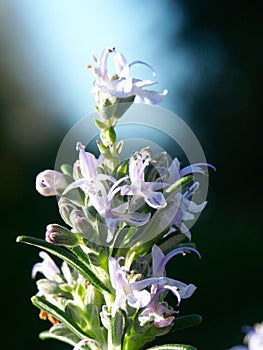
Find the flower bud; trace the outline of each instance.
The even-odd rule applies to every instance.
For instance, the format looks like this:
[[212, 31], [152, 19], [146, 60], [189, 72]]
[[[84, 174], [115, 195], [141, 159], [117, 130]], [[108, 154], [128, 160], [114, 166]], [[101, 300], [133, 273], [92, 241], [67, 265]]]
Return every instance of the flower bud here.
[[36, 189], [41, 195], [46, 196], [53, 196], [61, 194], [68, 184], [65, 177], [66, 176], [61, 173], [53, 170], [45, 170], [37, 175], [36, 180]]
[[59, 210], [61, 216], [65, 223], [70, 226], [73, 227], [70, 219], [70, 214], [72, 211], [73, 210], [77, 209], [77, 206], [65, 197], [61, 197], [58, 202]]
[[72, 227], [83, 237], [85, 238], [89, 238], [92, 234], [94, 230], [91, 224], [84, 216], [83, 212], [80, 210], [72, 210], [72, 211], [69, 216]]
[[71, 247], [77, 246], [79, 243], [78, 237], [72, 232], [66, 228], [61, 226], [57, 224], [48, 224], [45, 238], [47, 242], [57, 245], [59, 245]]

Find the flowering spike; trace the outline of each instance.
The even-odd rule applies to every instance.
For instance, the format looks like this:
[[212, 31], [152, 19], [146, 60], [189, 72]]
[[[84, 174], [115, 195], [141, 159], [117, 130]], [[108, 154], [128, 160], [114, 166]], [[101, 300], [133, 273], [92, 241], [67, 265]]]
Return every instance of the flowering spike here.
[[[76, 350], [138, 350], [144, 348], [157, 337], [167, 334], [171, 330], [176, 330], [200, 322], [200, 316], [178, 317], [179, 307], [183, 300], [192, 296], [196, 289], [195, 285], [182, 282], [167, 274], [166, 266], [175, 255], [193, 252], [200, 256], [193, 243], [178, 244], [192, 237], [185, 222], [191, 220], [206, 207], [206, 201], [195, 203], [193, 199], [200, 186], [194, 177], [195, 173], [206, 175], [208, 167], [215, 168], [207, 163], [191, 164], [182, 169], [178, 158], [171, 160], [167, 152], [153, 153], [149, 146], [135, 152], [125, 160], [122, 152], [125, 141], [118, 141], [115, 126], [134, 102], [142, 101], [147, 104], [157, 104], [163, 101], [168, 91], [157, 92], [151, 89], [157, 82], [151, 79], [142, 79], [132, 76], [132, 66], [139, 65], [146, 67], [155, 78], [156, 73], [150, 65], [140, 60], [128, 62], [124, 55], [113, 48], [104, 48], [101, 56], [93, 55], [94, 64], [86, 67], [96, 76], [92, 91], [95, 96], [95, 124], [99, 130], [100, 138], [97, 142], [99, 157], [87, 151], [84, 143], [77, 142], [78, 159], [71, 165], [61, 165], [61, 172], [50, 170], [42, 171], [36, 178], [36, 190], [44, 196], [58, 196], [59, 212], [66, 225], [50, 224], [46, 227], [45, 240], [26, 236], [19, 236], [16, 241], [39, 247], [41, 261], [33, 265], [32, 278], [42, 275], [36, 282], [37, 292], [31, 302], [40, 309], [40, 318], [51, 322], [51, 328], [40, 335], [41, 339], [51, 338], [66, 342]], [[160, 350], [172, 349], [195, 350], [192, 346], [173, 344], [153, 347]], [[247, 342], [257, 341], [254, 333], [261, 333], [256, 331], [247, 334]], [[112, 56], [116, 71], [110, 72], [108, 61]], [[174, 297], [174, 306], [170, 305], [166, 297], [170, 291]], [[49, 254], [63, 260], [59, 268]]]

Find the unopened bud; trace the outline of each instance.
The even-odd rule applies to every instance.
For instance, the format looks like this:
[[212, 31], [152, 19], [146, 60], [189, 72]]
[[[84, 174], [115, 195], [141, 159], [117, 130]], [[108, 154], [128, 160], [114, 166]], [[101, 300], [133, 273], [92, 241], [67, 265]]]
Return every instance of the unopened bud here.
[[53, 196], [61, 194], [68, 184], [65, 177], [66, 176], [61, 173], [53, 170], [45, 170], [37, 175], [36, 180], [36, 189], [41, 195], [46, 196]]
[[82, 237], [87, 238], [91, 237], [92, 234], [94, 230], [91, 224], [84, 216], [83, 212], [79, 210], [73, 210], [70, 214], [70, 220], [71, 224], [73, 227]]
[[77, 246], [79, 243], [78, 237], [71, 231], [66, 228], [61, 226], [57, 224], [49, 224], [47, 227], [45, 239], [48, 242], [57, 245], [72, 247]]

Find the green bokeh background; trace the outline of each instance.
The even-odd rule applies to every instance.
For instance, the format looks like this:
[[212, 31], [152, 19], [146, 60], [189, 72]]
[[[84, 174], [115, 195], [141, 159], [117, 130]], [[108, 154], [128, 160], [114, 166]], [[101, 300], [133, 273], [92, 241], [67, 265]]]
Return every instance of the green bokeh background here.
[[[222, 350], [242, 343], [243, 335], [241, 329], [244, 324], [252, 325], [263, 320], [263, 307], [262, 258], [263, 248], [261, 184], [262, 176], [262, 155], [260, 122], [261, 114], [260, 104], [262, 56], [260, 38], [262, 31], [260, 24], [260, 1], [241, 2], [231, 1], [224, 5], [218, 1], [182, 1], [176, 1], [183, 6], [188, 16], [188, 24], [179, 35], [179, 40], [194, 51], [195, 45], [203, 43], [205, 61], [206, 33], [215, 34], [224, 43], [225, 51], [223, 67], [217, 80], [210, 85], [202, 68], [202, 57], [197, 63], [197, 69], [201, 71], [207, 88], [193, 91], [191, 85], [178, 93], [182, 102], [187, 104], [191, 95], [187, 122], [200, 140], [208, 161], [216, 166], [218, 172], [211, 174], [207, 207], [192, 230], [193, 239], [202, 255], [201, 261], [192, 255], [183, 258], [177, 257], [169, 263], [168, 271], [178, 279], [196, 284], [198, 288], [194, 296], [182, 303], [181, 314], [198, 313], [203, 316], [203, 323], [193, 328], [178, 332], [169, 341], [193, 344], [200, 350]], [[26, 349], [70, 349], [67, 345], [51, 341], [39, 341], [38, 332], [48, 328], [48, 324], [38, 319], [38, 310], [31, 305], [30, 298], [37, 290], [30, 276], [32, 266], [38, 259], [38, 249], [15, 244], [16, 235], [27, 234], [42, 238], [47, 224], [55, 222], [61, 223], [55, 198], [41, 198], [34, 188], [35, 175], [43, 169], [53, 168], [57, 151], [68, 128], [54, 115], [47, 115], [44, 122], [42, 118], [46, 111], [38, 111], [32, 99], [26, 95], [3, 55], [0, 59], [1, 83], [1, 99], [0, 103], [1, 121], [1, 215], [2, 219], [1, 252], [1, 279], [2, 321], [1, 340], [11, 350]], [[13, 138], [12, 117], [16, 121], [19, 114], [19, 132]], [[34, 147], [27, 147], [29, 136], [34, 138]], [[2, 53], [6, 50], [5, 42], [2, 38], [0, 43]], [[176, 44], [171, 36], [171, 50], [175, 49]], [[173, 12], [175, 2], [167, 1]], [[2, 30], [1, 38], [8, 35]], [[173, 99], [171, 91], [168, 99]]]

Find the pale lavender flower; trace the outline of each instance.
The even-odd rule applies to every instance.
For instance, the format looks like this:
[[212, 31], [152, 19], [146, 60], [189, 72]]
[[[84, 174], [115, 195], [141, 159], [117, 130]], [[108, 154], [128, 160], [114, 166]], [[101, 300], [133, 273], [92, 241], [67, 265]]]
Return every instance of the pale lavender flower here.
[[101, 161], [95, 157], [92, 153], [85, 151], [85, 146], [78, 141], [76, 148], [79, 152], [79, 159], [77, 162], [77, 166], [79, 166], [79, 170], [81, 178], [79, 178], [68, 186], [63, 193], [64, 195], [69, 191], [75, 188], [80, 187], [84, 192], [88, 194], [93, 193], [91, 194], [96, 194], [101, 187], [101, 182], [102, 180], [110, 178], [110, 176], [98, 173], [98, 170], [101, 165]]
[[[74, 188], [80, 187], [89, 197], [89, 205], [94, 207], [106, 224], [108, 228], [108, 233], [107, 242], [110, 242], [113, 238], [118, 225], [123, 222], [135, 226], [141, 226], [148, 222], [150, 218], [150, 213], [144, 214], [133, 211], [128, 211], [129, 206], [127, 202], [118, 201], [117, 206], [116, 203], [115, 196], [121, 189], [120, 184], [128, 178], [128, 175], [118, 180], [109, 175], [99, 173], [99, 168], [101, 165], [101, 161], [95, 158], [93, 154], [85, 151], [85, 147], [80, 143], [77, 143], [77, 148], [79, 151], [79, 160], [80, 176], [82, 176], [67, 187], [63, 193], [64, 195]], [[113, 184], [108, 190], [109, 182]]]
[[133, 211], [133, 212], [128, 211], [128, 202], [119, 202], [122, 203], [116, 206], [112, 207], [112, 203], [115, 195], [120, 191], [121, 187], [117, 186], [127, 178], [124, 177], [115, 182], [109, 190], [108, 193], [103, 185], [100, 189], [100, 193], [96, 195], [90, 197], [90, 202], [105, 221], [105, 222], [108, 227], [108, 233], [107, 242], [110, 242], [113, 238], [118, 225], [122, 222], [135, 226], [142, 226], [148, 222], [150, 218], [151, 214], [149, 213], [145, 214]]
[[[177, 192], [172, 199], [174, 207], [174, 216], [171, 222], [171, 226], [175, 226], [183, 233], [184, 233], [189, 240], [191, 239], [191, 234], [187, 226], [187, 225], [183, 222], [196, 219], [194, 214], [200, 213], [205, 207], [208, 201], [201, 202], [203, 203], [198, 204], [191, 200], [190, 199], [194, 193], [198, 190], [199, 186], [199, 182], [194, 182], [192, 186], [184, 193]], [[174, 231], [172, 229], [170, 232]]]
[[[126, 99], [129, 97], [135, 97], [135, 102], [141, 100], [148, 104], [157, 104], [161, 102], [167, 94], [167, 89], [160, 93], [150, 90], [143, 90], [144, 87], [150, 86], [156, 84], [156, 82], [149, 80], [142, 80], [130, 77], [130, 68], [136, 64], [142, 64], [149, 68], [154, 76], [155, 74], [151, 66], [144, 62], [138, 60], [128, 63], [122, 53], [118, 52], [114, 49], [105, 49], [102, 53], [101, 57], [94, 55], [92, 59], [98, 64], [97, 68], [90, 65], [87, 67], [94, 73], [96, 80], [92, 92], [94, 93], [97, 105], [99, 109], [103, 108], [107, 100], [114, 104], [117, 98], [122, 99]], [[115, 53], [115, 57], [114, 57], [116, 73], [112, 76], [109, 75], [108, 68], [108, 55], [111, 53]]]
[[[183, 193], [181, 192], [175, 192], [175, 193], [171, 200], [172, 200], [174, 208], [174, 217], [171, 221], [171, 226], [175, 226], [191, 240], [191, 234], [187, 226], [184, 222], [195, 219], [195, 215], [201, 212], [205, 208], [207, 201], [198, 204], [191, 200], [193, 195], [199, 188], [199, 182], [195, 181], [189, 188], [188, 190]], [[185, 167], [180, 170], [180, 164], [179, 159], [175, 158], [167, 169], [159, 168], [160, 172], [164, 178], [167, 183], [172, 184], [184, 177], [191, 174], [198, 173], [205, 175], [207, 167], [209, 167], [215, 170], [214, 166], [208, 163], [196, 163]], [[170, 232], [171, 232], [175, 229], [172, 228]]]
[[244, 339], [244, 343], [249, 346], [235, 346], [228, 350], [262, 350], [263, 348], [263, 321], [262, 323], [258, 323], [253, 326], [255, 327], [244, 327], [244, 329], [247, 333]]
[[36, 189], [41, 195], [46, 196], [53, 196], [61, 194], [68, 184], [66, 180], [64, 175], [62, 173], [52, 170], [45, 170], [37, 175], [36, 180]]
[[157, 288], [156, 287], [152, 288], [151, 295], [151, 299], [149, 303], [145, 309], [143, 310], [139, 316], [140, 323], [143, 324], [152, 321], [157, 328], [161, 328], [169, 326], [173, 321], [175, 316], [171, 316], [177, 312], [171, 308], [165, 306], [159, 302], [159, 296], [163, 293], [163, 289], [156, 290]]
[[190, 174], [199, 173], [205, 175], [207, 167], [208, 168], [209, 167], [215, 170], [215, 168], [212, 164], [201, 162], [203, 163], [195, 163], [187, 166], [181, 169], [180, 168], [180, 163], [178, 159], [179, 158], [174, 158], [169, 167], [167, 168], [162, 167], [158, 168], [160, 174], [164, 173], [168, 174], [166, 181], [168, 184], [172, 184], [179, 180], [181, 178], [186, 176]]
[[133, 200], [135, 203], [137, 198], [143, 198], [146, 203], [152, 208], [157, 209], [164, 208], [167, 204], [163, 194], [157, 191], [158, 190], [164, 187], [164, 184], [160, 182], [146, 182], [144, 174], [145, 169], [152, 161], [152, 159], [147, 151], [142, 152], [137, 152], [130, 158], [129, 165], [129, 178], [132, 184], [122, 186], [121, 191], [121, 195], [133, 195]]
[[178, 301], [178, 306], [182, 299], [189, 298], [194, 292], [197, 288], [192, 284], [188, 285], [180, 281], [169, 278], [165, 277], [165, 271], [165, 267], [169, 260], [176, 255], [181, 254], [186, 254], [186, 252], [191, 251], [195, 252], [200, 257], [198, 251], [193, 248], [187, 247], [178, 248], [174, 249], [166, 255], [164, 255], [160, 248], [156, 245], [153, 245], [152, 250], [152, 270], [151, 277], [158, 278], [164, 277], [163, 281], [165, 282], [161, 284], [153, 284], [151, 288], [151, 299], [149, 303], [145, 309], [141, 313], [139, 318], [142, 323], [149, 321], [153, 321], [155, 326], [159, 328], [165, 327], [169, 326], [172, 322], [175, 317], [171, 315], [175, 313], [175, 311], [163, 305], [161, 298], [161, 294], [165, 292], [170, 291], [176, 296]]
[[118, 308], [125, 308], [125, 304], [127, 301], [129, 305], [135, 308], [139, 308], [144, 307], [149, 303], [151, 298], [150, 294], [147, 290], [143, 289], [152, 282], [147, 281], [143, 284], [140, 282], [142, 281], [130, 283], [127, 279], [128, 274], [129, 276], [129, 271], [125, 270], [125, 268], [120, 266], [119, 262], [125, 258], [121, 257], [116, 259], [110, 256], [109, 261], [109, 273], [112, 286], [115, 289], [116, 293], [114, 304], [112, 307], [112, 314], [114, 315]]
[[39, 262], [33, 265], [32, 272], [32, 278], [35, 278], [37, 273], [41, 273], [49, 280], [53, 280], [55, 276], [60, 274], [60, 270], [57, 266], [53, 260], [46, 252], [42, 251], [39, 254], [39, 256], [44, 260], [41, 262]]
[[119, 262], [125, 258], [121, 257], [117, 259], [110, 257], [109, 260], [109, 272], [111, 284], [115, 290], [116, 294], [114, 303], [112, 307], [112, 314], [114, 315], [119, 307], [125, 310], [126, 302], [132, 307], [138, 309], [147, 306], [151, 299], [151, 294], [145, 288], [153, 284], [164, 284], [166, 279], [153, 277], [148, 278], [134, 282], [129, 282], [128, 278], [131, 272], [123, 266], [121, 266]]

